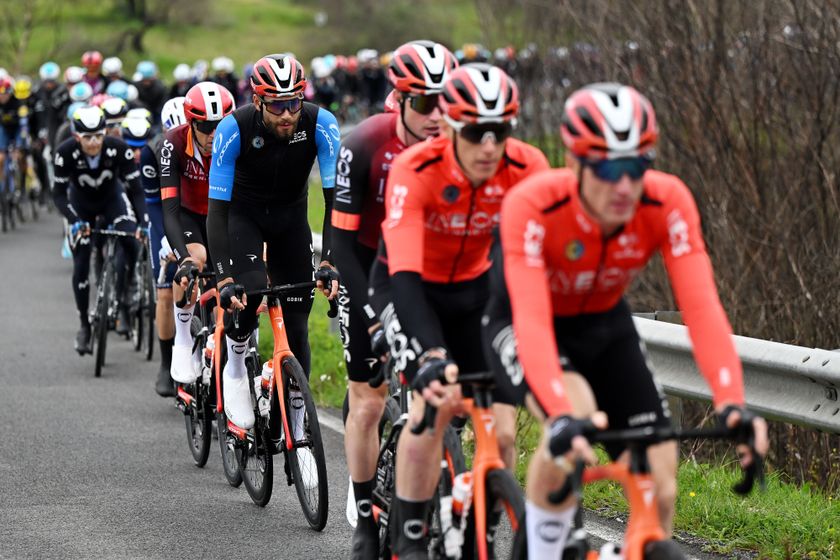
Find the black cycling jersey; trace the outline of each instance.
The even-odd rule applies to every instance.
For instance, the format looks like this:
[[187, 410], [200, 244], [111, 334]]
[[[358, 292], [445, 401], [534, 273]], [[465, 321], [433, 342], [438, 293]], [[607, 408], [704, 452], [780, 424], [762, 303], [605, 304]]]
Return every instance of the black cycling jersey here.
[[70, 102], [68, 90], [63, 84], [57, 83], [50, 90], [43, 84], [35, 91], [33, 96], [35, 100], [33, 112], [33, 123], [31, 127], [38, 137], [45, 139], [52, 148], [56, 147], [56, 134], [59, 128], [66, 118], [67, 107]]
[[146, 226], [148, 219], [143, 193], [139, 178], [140, 173], [134, 159], [133, 150], [119, 138], [105, 137], [100, 154], [93, 159], [84, 154], [78, 140], [71, 138], [60, 145], [55, 153], [54, 164], [55, 173], [53, 192], [56, 206], [68, 221], [74, 222], [80, 219], [80, 209], [97, 208], [102, 206], [104, 201], [119, 197], [123, 194], [122, 182], [126, 185], [129, 197], [139, 225]]

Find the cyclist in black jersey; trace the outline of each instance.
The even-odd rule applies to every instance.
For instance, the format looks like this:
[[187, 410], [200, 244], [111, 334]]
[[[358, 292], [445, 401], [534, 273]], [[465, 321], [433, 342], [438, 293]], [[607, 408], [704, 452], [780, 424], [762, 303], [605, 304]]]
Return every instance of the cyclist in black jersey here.
[[[260, 301], [246, 301], [242, 294], [246, 291], [265, 287], [269, 280], [274, 285], [317, 280], [331, 299], [338, 293], [337, 274], [330, 263], [330, 236], [329, 217], [332, 207], [335, 167], [340, 135], [336, 118], [324, 109], [303, 101], [303, 92], [306, 86], [302, 65], [291, 56], [269, 55], [257, 61], [251, 80], [254, 92], [253, 103], [238, 109], [222, 120], [215, 132], [210, 173], [207, 229], [210, 253], [216, 272], [222, 307], [241, 309], [237, 327], [231, 320], [226, 325], [228, 361], [225, 367], [223, 388], [226, 415], [233, 423], [245, 429], [253, 427], [254, 417], [245, 371], [245, 350], [253, 330], [257, 326], [256, 313]], [[287, 296], [282, 303], [290, 347], [308, 377], [311, 368], [307, 325], [313, 297]], [[311, 234], [307, 218], [308, 177], [317, 156], [325, 201], [322, 261], [315, 275]], [[267, 262], [263, 262], [264, 242]]]
[[[139, 174], [132, 149], [120, 139], [105, 136], [105, 116], [101, 109], [94, 107], [83, 107], [76, 110], [72, 117], [74, 136], [60, 145], [54, 159], [55, 174], [53, 192], [56, 206], [71, 225], [70, 246], [73, 252], [74, 268], [72, 284], [81, 326], [76, 338], [76, 349], [79, 354], [90, 353], [91, 331], [88, 315], [89, 285], [89, 270], [91, 250], [89, 231], [98, 216], [102, 216], [107, 224], [117, 230], [134, 233], [138, 239], [143, 236], [148, 220], [142, 189], [139, 182]], [[125, 262], [117, 262], [117, 270], [125, 272], [117, 275], [116, 284], [117, 298], [122, 308], [126, 308], [125, 293], [126, 280], [136, 260], [138, 246], [132, 238], [120, 238]], [[123, 188], [123, 184], [127, 185], [128, 193]]]

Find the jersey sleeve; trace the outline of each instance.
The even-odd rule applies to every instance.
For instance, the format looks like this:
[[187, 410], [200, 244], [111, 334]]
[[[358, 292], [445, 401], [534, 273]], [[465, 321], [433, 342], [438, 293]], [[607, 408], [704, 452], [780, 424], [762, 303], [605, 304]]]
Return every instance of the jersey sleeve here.
[[69, 203], [68, 191], [70, 184], [70, 167], [72, 164], [71, 151], [62, 144], [55, 154], [54, 159], [53, 197], [56, 206], [63, 216], [70, 222], [78, 221], [78, 216]]
[[160, 178], [158, 172], [158, 164], [156, 156], [151, 146], [147, 145], [142, 148], [140, 160], [140, 178], [147, 204], [160, 203], [161, 198], [160, 187]]
[[665, 225], [661, 250], [679, 308], [682, 312], [692, 342], [694, 356], [700, 370], [712, 389], [714, 406], [733, 404], [740, 405], [744, 403], [744, 393], [741, 363], [734, 346], [731, 327], [724, 311], [714, 282], [712, 266], [703, 241], [698, 210], [689, 189], [681, 182], [669, 190], [669, 198], [662, 208]]
[[138, 226], [145, 227], [148, 223], [149, 219], [145, 203], [145, 199], [143, 190], [140, 180], [140, 171], [134, 158], [134, 151], [124, 143], [118, 146], [118, 153], [117, 157], [119, 161], [120, 176], [123, 182], [126, 186], [127, 193], [138, 220]]
[[389, 270], [390, 276], [402, 271], [422, 273], [423, 267], [425, 207], [427, 194], [422, 182], [410, 166], [410, 160], [402, 159], [398, 157], [390, 171], [386, 185], [385, 208], [385, 218], [382, 225], [383, 238], [387, 249]]
[[366, 148], [367, 135], [355, 135], [351, 133], [340, 146], [339, 155], [336, 166], [336, 184], [332, 222], [333, 228], [354, 232], [359, 230], [362, 212], [369, 185], [370, 169], [372, 157]]
[[551, 181], [551, 175], [539, 174], [521, 183], [503, 200], [500, 233], [503, 252], [504, 276], [510, 301], [519, 360], [532, 394], [550, 418], [570, 413], [572, 409], [562, 381], [562, 373], [558, 357], [559, 353], [554, 334], [553, 311], [549, 284], [546, 278], [546, 267], [544, 257], [544, 248], [546, 229], [545, 216], [529, 192], [538, 187], [542, 181]]
[[239, 155], [241, 147], [241, 136], [237, 121], [233, 115], [227, 115], [217, 127], [213, 144], [212, 156], [209, 179], [209, 199], [225, 201], [229, 202], [232, 196], [236, 161]]
[[316, 126], [316, 139], [317, 155], [322, 184], [322, 188], [327, 189], [335, 188], [335, 177], [336, 163], [338, 156], [340, 145], [340, 132], [337, 120], [332, 113], [320, 107], [317, 115]]

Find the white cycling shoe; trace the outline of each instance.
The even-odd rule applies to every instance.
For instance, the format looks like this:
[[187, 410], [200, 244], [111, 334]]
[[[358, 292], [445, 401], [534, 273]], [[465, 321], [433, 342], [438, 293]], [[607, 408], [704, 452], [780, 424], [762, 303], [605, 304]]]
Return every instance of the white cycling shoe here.
[[309, 449], [304, 447], [296, 449], [298, 463], [301, 476], [305, 488], [310, 489], [316, 488], [318, 485], [318, 477], [317, 466], [314, 457]]
[[185, 384], [193, 383], [196, 379], [198, 375], [194, 366], [192, 352], [192, 346], [173, 345], [172, 352], [172, 360], [170, 369], [171, 377], [175, 382]]
[[223, 372], [223, 397], [225, 414], [230, 421], [237, 426], [245, 430], [250, 429], [254, 426], [255, 418], [253, 405], [249, 387], [247, 374], [236, 379], [229, 377], [227, 364]]

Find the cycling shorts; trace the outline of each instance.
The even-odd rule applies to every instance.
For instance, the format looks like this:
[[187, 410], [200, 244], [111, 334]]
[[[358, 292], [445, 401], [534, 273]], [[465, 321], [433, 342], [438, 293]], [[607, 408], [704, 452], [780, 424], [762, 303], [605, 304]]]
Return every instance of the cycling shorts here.
[[[670, 427], [670, 413], [664, 393], [656, 381], [647, 362], [644, 346], [638, 335], [627, 303], [623, 299], [615, 307], [606, 312], [554, 318], [555, 339], [560, 353], [558, 357], [564, 370], [577, 372], [584, 377], [592, 389], [599, 409], [607, 413], [610, 428], [619, 429], [649, 426]], [[488, 307], [483, 336], [487, 358], [495, 374], [497, 386], [513, 404], [523, 405], [527, 394], [532, 392], [517, 357], [517, 347], [510, 316], [494, 299]], [[627, 447], [619, 443], [605, 446], [611, 457], [615, 458]]]
[[[340, 333], [344, 350], [344, 354], [349, 380], [356, 382], [367, 382], [379, 372], [379, 360], [371, 351], [370, 336], [365, 319], [358, 307], [350, 304], [350, 293], [342, 282], [338, 296]], [[355, 255], [365, 271], [369, 270], [375, 258], [375, 250], [357, 243]]]
[[[184, 236], [187, 244], [198, 243], [202, 245], [207, 249], [207, 244], [206, 215], [195, 213], [182, 206], [180, 209], [179, 218]], [[207, 263], [213, 262], [208, 258]]]
[[11, 131], [0, 125], [0, 150], [5, 150], [10, 147], [22, 146], [24, 143], [24, 127], [19, 127], [15, 130]]

